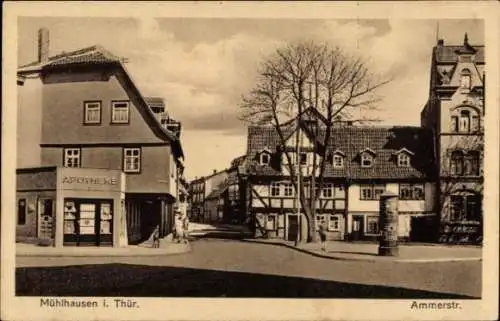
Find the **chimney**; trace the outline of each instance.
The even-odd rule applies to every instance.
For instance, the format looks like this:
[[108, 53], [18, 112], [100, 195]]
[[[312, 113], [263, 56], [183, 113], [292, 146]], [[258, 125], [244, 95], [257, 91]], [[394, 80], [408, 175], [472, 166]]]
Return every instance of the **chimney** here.
[[48, 61], [49, 53], [49, 30], [45, 28], [41, 28], [38, 32], [38, 62], [42, 63]]
[[213, 169], [213, 174], [216, 174], [217, 172], [217, 170], [215, 169]]
[[437, 44], [439, 45], [437, 46], [443, 46], [444, 44], [444, 40], [443, 39], [439, 39]]

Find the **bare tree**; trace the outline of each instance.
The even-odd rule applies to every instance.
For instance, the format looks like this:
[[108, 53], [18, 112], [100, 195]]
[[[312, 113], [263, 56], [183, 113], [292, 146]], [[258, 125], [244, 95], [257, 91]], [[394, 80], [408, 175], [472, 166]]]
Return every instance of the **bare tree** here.
[[[337, 120], [365, 121], [370, 120], [365, 118], [353, 118], [353, 112], [362, 109], [376, 110], [375, 103], [381, 99], [375, 93], [376, 89], [389, 82], [371, 73], [363, 60], [344, 53], [340, 48], [312, 42], [298, 42], [279, 48], [263, 62], [259, 71], [257, 85], [241, 100], [243, 119], [252, 124], [261, 125], [272, 125], [277, 131], [292, 183], [296, 192], [300, 197], [300, 203], [308, 224], [308, 242], [316, 241], [315, 224], [316, 202], [324, 183], [325, 166], [331, 152], [331, 130]], [[299, 124], [303, 112], [312, 107], [323, 116], [321, 121], [309, 132], [314, 136], [312, 140], [316, 151], [313, 155], [312, 174], [305, 176], [302, 170], [293, 164], [293, 152], [285, 150], [287, 129]], [[309, 184], [296, 184], [306, 178]], [[296, 142], [299, 143], [299, 130], [296, 130]], [[299, 154], [294, 159], [299, 164]]]

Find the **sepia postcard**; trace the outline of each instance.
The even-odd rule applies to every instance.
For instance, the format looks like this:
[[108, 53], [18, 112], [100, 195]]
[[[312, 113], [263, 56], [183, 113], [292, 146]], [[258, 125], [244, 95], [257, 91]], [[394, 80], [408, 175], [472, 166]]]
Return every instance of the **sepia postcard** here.
[[1, 320], [496, 320], [498, 311], [499, 210], [498, 204], [499, 154], [499, 5], [495, 2], [172, 2], [40, 2], [16, 1], [4, 4], [2, 71]]

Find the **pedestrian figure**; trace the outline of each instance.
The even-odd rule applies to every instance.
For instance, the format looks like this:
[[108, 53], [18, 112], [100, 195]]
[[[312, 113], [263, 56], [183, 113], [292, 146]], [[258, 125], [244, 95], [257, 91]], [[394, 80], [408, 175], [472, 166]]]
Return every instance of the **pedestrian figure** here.
[[185, 243], [188, 243], [189, 239], [189, 229], [188, 231], [189, 225], [189, 219], [187, 215], [185, 215], [183, 219], [183, 231], [184, 239]]
[[323, 219], [320, 224], [319, 229], [319, 233], [321, 241], [321, 247], [322, 251], [326, 251], [326, 238], [327, 228], [326, 221]]
[[179, 214], [181, 213], [176, 213], [175, 218], [175, 226], [176, 242], [179, 243], [184, 240], [184, 236], [183, 225], [182, 216]]
[[152, 236], [153, 244], [153, 248], [159, 248], [160, 244], [159, 235], [159, 225], [157, 225], [154, 230]]

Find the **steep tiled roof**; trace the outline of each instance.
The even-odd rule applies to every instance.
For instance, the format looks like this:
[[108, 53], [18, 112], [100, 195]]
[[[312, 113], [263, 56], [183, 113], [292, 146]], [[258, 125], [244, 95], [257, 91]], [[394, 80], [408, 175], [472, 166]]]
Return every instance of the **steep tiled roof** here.
[[85, 48], [69, 52], [65, 52], [48, 58], [48, 61], [44, 62], [40, 62], [36, 61], [19, 67], [19, 72], [26, 70], [30, 70], [34, 68], [46, 68], [64, 65], [91, 64], [97, 64], [119, 62], [124, 60], [112, 54], [99, 45], [95, 45], [90, 47]]
[[[345, 154], [344, 168], [336, 170], [329, 161], [325, 169], [325, 176], [332, 177], [345, 177], [353, 179], [379, 179], [422, 178], [432, 176], [433, 160], [432, 140], [429, 132], [419, 127], [363, 127], [349, 126], [347, 127], [332, 128], [330, 146], [330, 153], [337, 150]], [[248, 161], [247, 168], [251, 175], [258, 175], [281, 176], [279, 165], [281, 161], [278, 147], [280, 140], [276, 130], [272, 127], [248, 127]], [[415, 154], [412, 158], [411, 167], [401, 167], [397, 166], [395, 153], [405, 147]], [[371, 168], [362, 168], [360, 162], [360, 152], [368, 147], [375, 152], [375, 162]], [[270, 166], [258, 164], [257, 155], [265, 146], [273, 148], [273, 155]]]
[[225, 184], [221, 186], [220, 186], [216, 189], [212, 190], [205, 198], [206, 199], [210, 199], [219, 198], [227, 189], [227, 185]]
[[[438, 63], [453, 63], [457, 62], [458, 56], [458, 52], [463, 49], [463, 45], [459, 45], [451, 46], [445, 45], [447, 46], [439, 46], [435, 47], [436, 59]], [[480, 63], [485, 63], [484, 50], [484, 46], [470, 46], [476, 51], [475, 56], [475, 62]]]
[[127, 61], [112, 54], [101, 46], [95, 45], [90, 47], [85, 48], [69, 52], [65, 52], [48, 58], [47, 62], [34, 62], [18, 67], [17, 73], [18, 77], [33, 73], [37, 73], [43, 70], [52, 70], [57, 67], [65, 66], [114, 64], [119, 67], [118, 73], [123, 75], [127, 87], [141, 100], [141, 104], [139, 110], [154, 133], [161, 138], [172, 142], [175, 154], [180, 157], [184, 157], [184, 155], [180, 141], [172, 132], [163, 127], [152, 111], [149, 107], [148, 103], [133, 80], [130, 74], [123, 63]]

